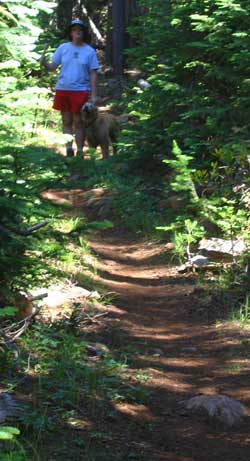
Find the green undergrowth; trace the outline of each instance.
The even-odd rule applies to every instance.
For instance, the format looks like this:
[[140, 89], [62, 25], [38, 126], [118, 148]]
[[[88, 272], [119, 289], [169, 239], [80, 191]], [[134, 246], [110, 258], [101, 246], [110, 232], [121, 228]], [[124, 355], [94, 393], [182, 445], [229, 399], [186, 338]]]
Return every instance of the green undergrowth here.
[[[235, 145], [233, 149], [215, 150], [213, 158], [206, 166], [197, 168], [193, 157], [183, 152], [175, 142], [171, 153], [163, 159], [162, 172], [149, 175], [143, 171], [133, 170], [133, 159], [125, 160], [122, 154], [117, 158], [113, 158], [108, 162], [97, 162], [85, 161], [84, 166], [84, 181], [88, 188], [104, 187], [107, 195], [111, 197], [110, 219], [123, 231], [129, 230], [140, 236], [173, 242], [172, 262], [182, 264], [189, 261], [192, 256], [199, 253], [198, 244], [202, 238], [219, 238], [233, 242], [239, 238], [244, 238], [247, 249], [239, 258], [232, 254], [231, 263], [225, 264], [223, 257], [216, 271], [197, 272], [197, 284], [202, 283], [207, 287], [208, 293], [214, 293], [227, 308], [217, 309], [217, 313], [213, 312], [213, 318], [224, 318], [233, 309], [238, 310], [248, 292], [249, 229], [248, 192], [245, 180], [248, 184], [248, 150]], [[244, 181], [243, 189], [236, 187]], [[235, 166], [235, 152], [239, 153]], [[237, 167], [237, 177], [233, 176]], [[76, 182], [76, 186], [80, 186], [82, 182]], [[127, 171], [122, 173], [125, 164]], [[172, 205], [172, 198], [176, 203]], [[232, 293], [228, 299], [228, 292]]]
[[[3, 187], [0, 199], [0, 206], [2, 211], [1, 254], [1, 271], [2, 285], [7, 283], [16, 288], [28, 289], [38, 284], [43, 286], [48, 284], [48, 280], [63, 277], [70, 276], [70, 264], [79, 257], [73, 250], [74, 246], [84, 247], [83, 255], [86, 247], [84, 243], [84, 229], [81, 230], [81, 226], [84, 222], [84, 216], [79, 220], [66, 216], [65, 207], [53, 205], [41, 197], [41, 192], [49, 188], [63, 188], [67, 183], [68, 169], [63, 158], [41, 147], [31, 148], [23, 147], [1, 150], [1, 161], [8, 160], [10, 164], [9, 169], [1, 169], [1, 176]], [[34, 225], [47, 222], [46, 226], [26, 236], [17, 234], [21, 230], [28, 229]]]
[[149, 176], [145, 176], [143, 171], [134, 170], [133, 160], [129, 159], [125, 160], [122, 155], [117, 157], [112, 157], [107, 161], [86, 160], [83, 162], [76, 158], [70, 161], [71, 167], [74, 171], [79, 173], [80, 179], [71, 183], [70, 187], [83, 187], [87, 189], [98, 188], [104, 188], [106, 196], [110, 198], [110, 205], [107, 216], [121, 232], [131, 232], [139, 237], [150, 239], [154, 238], [158, 239], [162, 237], [161, 233], [157, 231], [156, 226], [171, 220], [173, 215], [172, 211], [160, 203], [169, 193], [168, 185], [163, 176], [158, 173]]
[[[105, 348], [100, 357], [91, 357], [88, 351], [88, 337], [74, 321], [73, 318], [49, 324], [35, 324], [19, 342], [20, 352], [17, 374], [10, 356], [4, 367], [9, 372], [1, 384], [5, 391], [12, 392], [18, 389], [21, 394], [32, 392], [32, 402], [28, 401], [25, 406], [25, 410], [18, 423], [18, 427], [22, 435], [20, 440], [27, 457], [19, 459], [42, 460], [59, 459], [62, 454], [66, 454], [66, 448], [63, 443], [57, 443], [60, 438], [67, 437], [71, 434], [67, 447], [77, 451], [79, 456], [88, 456], [89, 448], [100, 455], [102, 444], [98, 443], [98, 438], [105, 439], [108, 435], [107, 418], [113, 418], [116, 412], [115, 405], [122, 402], [131, 403], [144, 403], [149, 394], [146, 384], [148, 377], [139, 373], [136, 377], [134, 385], [129, 384], [126, 375], [128, 364], [128, 354], [124, 357]], [[5, 443], [6, 454], [12, 447]], [[78, 444], [78, 439], [81, 434], [81, 445]], [[12, 453], [17, 447], [13, 446]], [[47, 447], [45, 452], [43, 446]]]
[[[3, 440], [1, 457], [6, 461], [29, 461], [59, 459], [67, 454], [69, 447], [85, 459], [97, 459], [103, 451], [103, 443], [109, 435], [104, 419], [116, 415], [115, 405], [119, 403], [144, 403], [149, 393], [145, 384], [148, 378], [138, 372], [134, 385], [129, 384], [126, 374], [130, 355], [108, 349], [98, 357], [91, 358], [88, 351], [88, 343], [96, 340], [95, 334], [88, 336], [77, 320], [65, 310], [63, 320], [54, 323], [37, 321], [18, 341], [19, 359], [15, 360], [13, 351], [0, 347], [1, 370], [1, 387], [5, 392], [14, 393], [18, 392], [27, 400], [27, 395], [32, 395], [32, 400], [27, 402], [23, 416], [15, 423], [11, 440]], [[47, 288], [51, 284], [70, 281], [91, 290], [98, 290], [102, 295], [101, 303], [107, 301], [105, 290], [94, 281], [93, 277], [96, 273], [95, 263], [88, 246], [88, 235], [103, 225], [108, 228], [110, 221], [100, 219], [93, 222], [87, 220], [83, 212], [75, 215], [67, 204], [56, 205], [41, 196], [43, 191], [56, 189], [89, 188], [103, 185], [116, 197], [117, 189], [123, 191], [122, 201], [127, 194], [125, 209], [138, 185], [134, 179], [130, 182], [125, 179], [126, 187], [121, 185], [118, 180], [113, 184], [115, 175], [112, 171], [112, 163], [75, 160], [69, 160], [43, 147], [31, 145], [22, 147], [18, 146], [1, 147], [1, 159], [8, 168], [1, 168], [2, 192], [0, 199], [3, 215], [1, 234], [1, 284], [0, 289], [2, 304], [8, 297], [8, 293], [18, 290], [27, 291], [39, 287]], [[70, 183], [69, 177], [75, 164], [86, 178], [78, 184]], [[45, 220], [47, 225], [27, 236], [16, 234], [16, 230], [24, 230]], [[123, 216], [121, 211], [113, 219], [121, 222]], [[144, 230], [141, 217], [137, 229]], [[67, 445], [59, 442], [60, 438], [67, 440]], [[10, 305], [5, 314], [11, 317]], [[144, 208], [145, 216], [149, 209], [148, 203]], [[133, 223], [133, 214], [131, 214], [131, 230]]]

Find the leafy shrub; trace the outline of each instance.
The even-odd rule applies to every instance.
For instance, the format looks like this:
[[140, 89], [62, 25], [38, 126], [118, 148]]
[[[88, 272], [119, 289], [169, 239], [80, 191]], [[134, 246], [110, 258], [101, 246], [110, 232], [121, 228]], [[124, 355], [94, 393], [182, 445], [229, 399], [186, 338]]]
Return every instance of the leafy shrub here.
[[184, 0], [169, 2], [161, 0], [141, 0], [140, 4], [145, 13], [139, 17], [130, 31], [136, 39], [137, 47], [127, 51], [132, 66], [139, 68], [142, 74], [152, 85], [146, 92], [135, 86], [130, 92], [130, 110], [137, 121], [128, 134], [131, 145], [130, 150], [132, 155], [146, 159], [155, 155], [168, 153], [174, 140], [198, 160], [204, 161], [215, 148], [241, 141], [242, 145], [248, 140], [250, 127], [248, 114], [249, 98], [249, 71], [250, 53], [249, 49], [250, 1], [231, 0], [209, 0], [202, 2], [195, 0], [191, 2]]

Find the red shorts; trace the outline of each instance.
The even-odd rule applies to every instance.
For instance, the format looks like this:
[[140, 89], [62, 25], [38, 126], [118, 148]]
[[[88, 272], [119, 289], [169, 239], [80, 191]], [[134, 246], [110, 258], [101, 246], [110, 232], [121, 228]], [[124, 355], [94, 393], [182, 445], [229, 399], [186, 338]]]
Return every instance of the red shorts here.
[[62, 112], [65, 112], [78, 113], [83, 105], [88, 101], [88, 97], [89, 95], [88, 91], [74, 91], [60, 90], [56, 90], [54, 100], [53, 108]]

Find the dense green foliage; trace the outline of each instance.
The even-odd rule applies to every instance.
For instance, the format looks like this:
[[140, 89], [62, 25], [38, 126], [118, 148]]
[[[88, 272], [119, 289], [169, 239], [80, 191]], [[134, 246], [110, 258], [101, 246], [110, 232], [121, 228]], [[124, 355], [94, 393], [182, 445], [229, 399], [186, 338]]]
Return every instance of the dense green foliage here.
[[178, 144], [190, 153], [203, 160], [217, 147], [229, 146], [240, 141], [244, 146], [249, 140], [249, 119], [248, 115], [249, 97], [249, 76], [250, 64], [249, 37], [250, 17], [249, 10], [250, 4], [247, 0], [237, 1], [218, 0], [212, 1], [183, 1], [173, 2], [142, 0], [141, 4], [146, 10], [146, 14], [140, 17], [131, 31], [137, 39], [138, 47], [128, 50], [131, 66], [137, 66], [152, 85], [150, 91], [144, 92], [140, 90], [131, 105], [133, 112], [145, 129], [137, 132], [135, 145], [137, 149], [143, 144], [143, 150], [152, 155], [163, 152], [168, 155], [173, 139], [177, 140]]
[[246, 0], [238, 1], [217, 0], [213, 1], [174, 1], [170, 2], [160, 1], [142, 0], [140, 4], [145, 13], [136, 20], [131, 32], [137, 41], [137, 47], [127, 50], [131, 67], [137, 67], [152, 86], [144, 91], [136, 85], [127, 91], [129, 109], [136, 122], [124, 134], [124, 150], [144, 168], [150, 168], [153, 172], [163, 157], [165, 166], [161, 169], [167, 177], [166, 190], [168, 194], [178, 193], [181, 205], [176, 211], [176, 218], [169, 217], [166, 228], [173, 231], [175, 243], [178, 237], [178, 253], [185, 257], [184, 248], [188, 233], [186, 223], [194, 219], [199, 229], [203, 229], [203, 235], [220, 236], [231, 239], [243, 236], [248, 242], [249, 188], [249, 118], [248, 114], [249, 98], [250, 52], [249, 50], [250, 2]]
[[[52, 27], [56, 4], [51, 1], [11, 0], [0, 5], [0, 271], [0, 321], [8, 321], [16, 312], [8, 297], [15, 290], [28, 290], [35, 286], [45, 286], [65, 279], [96, 290], [96, 284], [89, 275], [95, 272], [88, 250], [87, 235], [89, 229], [111, 229], [113, 225], [143, 237], [172, 238], [174, 245], [173, 252], [180, 262], [190, 259], [198, 241], [204, 236], [215, 236], [233, 240], [241, 236], [249, 245], [249, 216], [250, 202], [249, 157], [250, 127], [249, 121], [250, 57], [250, 0], [171, 0], [140, 0], [141, 15], [129, 30], [138, 46], [127, 50], [129, 66], [149, 82], [150, 88], [143, 90], [130, 79], [126, 82], [123, 101], [113, 103], [131, 114], [131, 119], [122, 133], [118, 157], [105, 161], [96, 161], [96, 152], [87, 160], [67, 159], [52, 152], [52, 148], [66, 142], [58, 129], [59, 116], [51, 112], [51, 100], [54, 78], [42, 72], [37, 60], [45, 45], [49, 43], [48, 54], [62, 37]], [[77, 319], [72, 316], [52, 325], [43, 324], [22, 337], [19, 369], [13, 359], [13, 351], [0, 347], [0, 360], [4, 377], [3, 388], [11, 391], [18, 386], [20, 376], [25, 375], [28, 361], [33, 377], [33, 388], [37, 401], [22, 419], [22, 434], [31, 431], [34, 447], [41, 447], [50, 433], [49, 442], [53, 442], [54, 434], [64, 425], [75, 425], [83, 404], [87, 412], [98, 419], [104, 410], [110, 411], [110, 402], [142, 402], [148, 391], [140, 386], [127, 386], [122, 374], [126, 366], [127, 357], [105, 353], [102, 362], [90, 362], [87, 351], [87, 341]], [[64, 207], [50, 204], [40, 196], [43, 189], [56, 188], [103, 188], [107, 194], [107, 216], [91, 223], [82, 216], [66, 216]], [[232, 287], [237, 292], [234, 315], [244, 323], [249, 322], [249, 251], [213, 278], [213, 283], [225, 291]], [[4, 459], [28, 460], [15, 428], [2, 428], [2, 439], [12, 438], [15, 443], [7, 448]], [[107, 22], [105, 1], [85, 2], [93, 18], [99, 18], [104, 29]], [[22, 235], [22, 231], [40, 222], [49, 220], [48, 226], [28, 236]], [[91, 433], [94, 444], [103, 438], [103, 434]], [[58, 457], [68, 452], [65, 447], [56, 447]], [[83, 454], [94, 460], [87, 443]], [[32, 459], [39, 459], [37, 454], [28, 449]], [[178, 206], [171, 208], [171, 198], [175, 198]], [[75, 175], [77, 180], [69, 181], [69, 177]]]
[[[191, 241], [195, 241], [202, 235], [222, 236], [233, 239], [241, 234], [248, 240], [249, 170], [248, 74], [250, 61], [248, 29], [250, 22], [249, 1], [184, 1], [172, 2], [140, 0], [141, 14], [130, 31], [138, 45], [127, 51], [130, 65], [139, 69], [142, 76], [150, 82], [151, 88], [143, 90], [134, 85], [128, 86], [125, 101], [134, 119], [123, 132], [120, 148], [120, 160], [96, 166], [93, 159], [86, 168], [86, 186], [104, 186], [112, 197], [112, 220], [123, 223], [125, 228], [148, 235], [158, 226], [172, 232], [178, 255], [184, 258], [186, 254], [185, 245], [188, 238], [187, 223], [193, 220], [197, 225], [193, 232], [198, 236]], [[37, 62], [38, 52], [46, 43], [55, 44], [57, 39], [52, 29], [54, 2], [21, 2], [5, 2], [1, 8], [1, 39], [2, 61], [0, 65], [1, 111], [1, 225], [1, 267], [18, 267], [18, 260], [22, 261], [30, 239], [21, 238], [15, 231], [32, 225], [43, 219], [37, 194], [45, 186], [56, 185], [57, 178], [54, 171], [42, 176], [41, 185], [36, 177], [35, 194], [24, 159], [27, 146], [55, 142], [53, 129], [58, 121], [51, 112], [51, 86], [54, 80], [41, 73]], [[181, 197], [182, 210], [168, 210], [168, 198], [173, 192]], [[136, 159], [132, 166], [132, 176], [123, 169], [123, 157], [126, 163]], [[99, 13], [106, 11], [102, 2]], [[142, 178], [141, 171], [150, 173]], [[64, 142], [59, 136], [57, 142]], [[17, 261], [13, 266], [11, 258]]]
[[32, 144], [39, 134], [39, 126], [50, 123], [49, 106], [48, 100], [49, 90], [39, 87], [39, 80], [33, 76], [39, 71], [37, 47], [39, 37], [43, 31], [42, 26], [48, 25], [49, 15], [53, 12], [54, 2], [38, 1], [33, 2], [25, 1], [2, 2], [0, 13], [1, 20], [0, 39], [1, 60], [0, 65], [0, 91], [1, 95], [0, 112], [0, 147], [1, 151], [0, 164], [0, 185], [1, 243], [0, 247], [1, 261], [1, 278], [10, 279], [23, 263], [23, 256], [26, 246], [25, 239], [18, 236], [19, 231], [36, 223], [42, 218], [39, 214], [39, 201], [35, 194], [32, 182], [35, 178], [28, 177], [30, 173], [24, 163], [25, 150], [24, 145], [28, 143]]

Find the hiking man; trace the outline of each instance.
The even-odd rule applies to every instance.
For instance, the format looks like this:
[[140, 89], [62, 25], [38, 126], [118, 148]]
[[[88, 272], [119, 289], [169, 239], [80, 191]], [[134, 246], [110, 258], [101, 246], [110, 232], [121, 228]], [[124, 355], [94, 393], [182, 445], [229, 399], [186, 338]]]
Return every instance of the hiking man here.
[[[55, 89], [55, 94], [53, 108], [60, 111], [62, 116], [63, 133], [72, 135], [75, 130], [75, 139], [77, 147], [77, 155], [82, 156], [85, 138], [85, 129], [80, 114], [80, 110], [84, 103], [88, 101], [90, 94], [90, 99], [95, 105], [97, 98], [96, 90], [97, 72], [99, 65], [95, 50], [87, 44], [88, 38], [88, 28], [86, 23], [78, 19], [71, 22], [68, 28], [68, 37], [69, 41], [60, 45], [52, 56], [51, 62], [47, 62], [44, 55], [40, 58], [40, 63], [49, 71], [54, 71], [61, 66]], [[68, 157], [74, 156], [74, 151], [72, 147], [72, 140], [66, 144], [66, 152]]]

